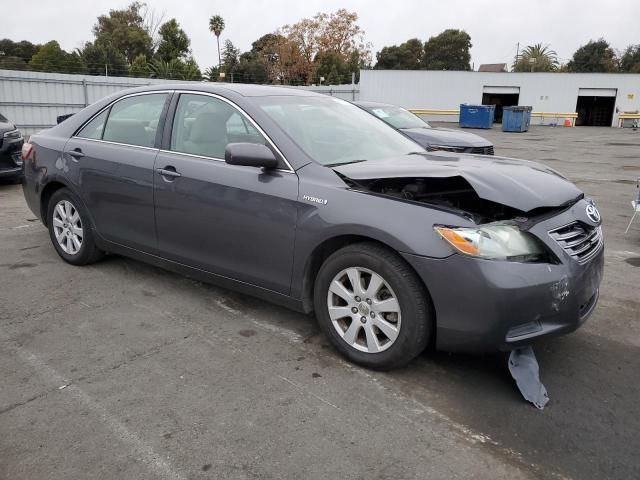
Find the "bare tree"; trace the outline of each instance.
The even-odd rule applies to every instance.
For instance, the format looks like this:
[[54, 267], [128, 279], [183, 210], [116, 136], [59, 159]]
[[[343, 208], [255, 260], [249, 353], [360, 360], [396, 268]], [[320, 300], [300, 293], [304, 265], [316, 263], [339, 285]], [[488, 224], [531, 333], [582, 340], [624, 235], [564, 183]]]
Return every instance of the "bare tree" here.
[[164, 22], [166, 15], [166, 11], [159, 12], [153, 8], [149, 7], [146, 3], [142, 3], [140, 13], [143, 20], [144, 28], [152, 40], [152, 51], [156, 51], [161, 39], [159, 33], [159, 28]]

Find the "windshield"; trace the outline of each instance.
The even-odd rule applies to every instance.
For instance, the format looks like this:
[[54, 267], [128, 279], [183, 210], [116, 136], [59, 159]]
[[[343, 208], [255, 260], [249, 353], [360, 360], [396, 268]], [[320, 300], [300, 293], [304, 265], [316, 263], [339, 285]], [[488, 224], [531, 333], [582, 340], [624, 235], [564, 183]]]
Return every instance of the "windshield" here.
[[1, 114], [0, 115], [0, 122], [4, 123], [8, 123], [8, 119]]
[[333, 97], [274, 96], [254, 98], [262, 110], [284, 130], [299, 147], [310, 157], [317, 162], [324, 165], [334, 165], [366, 160], [371, 161], [397, 156], [405, 155], [420, 149], [413, 141], [389, 127], [358, 107], [347, 102]]
[[366, 109], [387, 123], [398, 129], [415, 128], [431, 128], [428, 123], [412, 113], [402, 108], [391, 106], [366, 107], [368, 108]]

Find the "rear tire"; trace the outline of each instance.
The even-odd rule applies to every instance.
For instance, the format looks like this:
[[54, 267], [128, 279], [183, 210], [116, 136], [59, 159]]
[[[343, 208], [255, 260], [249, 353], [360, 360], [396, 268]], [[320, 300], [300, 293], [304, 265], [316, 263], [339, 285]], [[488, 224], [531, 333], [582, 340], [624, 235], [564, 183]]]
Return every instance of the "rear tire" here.
[[80, 200], [69, 189], [61, 188], [53, 193], [48, 203], [47, 212], [47, 223], [51, 240], [55, 249], [62, 259], [73, 265], [87, 265], [101, 260], [105, 253], [97, 247], [94, 240], [94, 234], [87, 214]]
[[429, 343], [433, 329], [432, 309], [428, 294], [423, 284], [416, 274], [398, 254], [380, 245], [373, 243], [359, 243], [350, 245], [337, 251], [327, 258], [319, 270], [314, 287], [314, 306], [316, 317], [321, 328], [339, 352], [353, 362], [372, 369], [384, 370], [402, 367], [424, 351]]

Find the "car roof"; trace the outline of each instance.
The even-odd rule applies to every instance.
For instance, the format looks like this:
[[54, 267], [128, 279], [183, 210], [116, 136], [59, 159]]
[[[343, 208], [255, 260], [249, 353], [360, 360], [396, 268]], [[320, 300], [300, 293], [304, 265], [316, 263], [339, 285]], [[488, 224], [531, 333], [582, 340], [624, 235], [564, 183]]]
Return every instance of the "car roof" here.
[[230, 91], [245, 97], [286, 96], [320, 96], [324, 97], [324, 95], [303, 89], [284, 86], [272, 86], [245, 84], [238, 84], [215, 82], [198, 82], [188, 83], [161, 83], [137, 88], [134, 90], [139, 92], [148, 91], [173, 90], [190, 90], [222, 94]]

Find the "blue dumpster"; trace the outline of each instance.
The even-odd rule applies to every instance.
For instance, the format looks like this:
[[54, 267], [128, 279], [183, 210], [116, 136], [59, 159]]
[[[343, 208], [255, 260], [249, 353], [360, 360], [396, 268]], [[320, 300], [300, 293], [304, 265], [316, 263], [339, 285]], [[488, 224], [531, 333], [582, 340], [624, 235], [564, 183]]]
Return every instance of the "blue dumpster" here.
[[503, 108], [502, 129], [503, 132], [525, 132], [529, 130], [532, 107], [530, 106], [510, 106]]
[[459, 126], [463, 128], [474, 128], [491, 129], [493, 124], [495, 111], [495, 105], [475, 105], [461, 104], [460, 107]]

